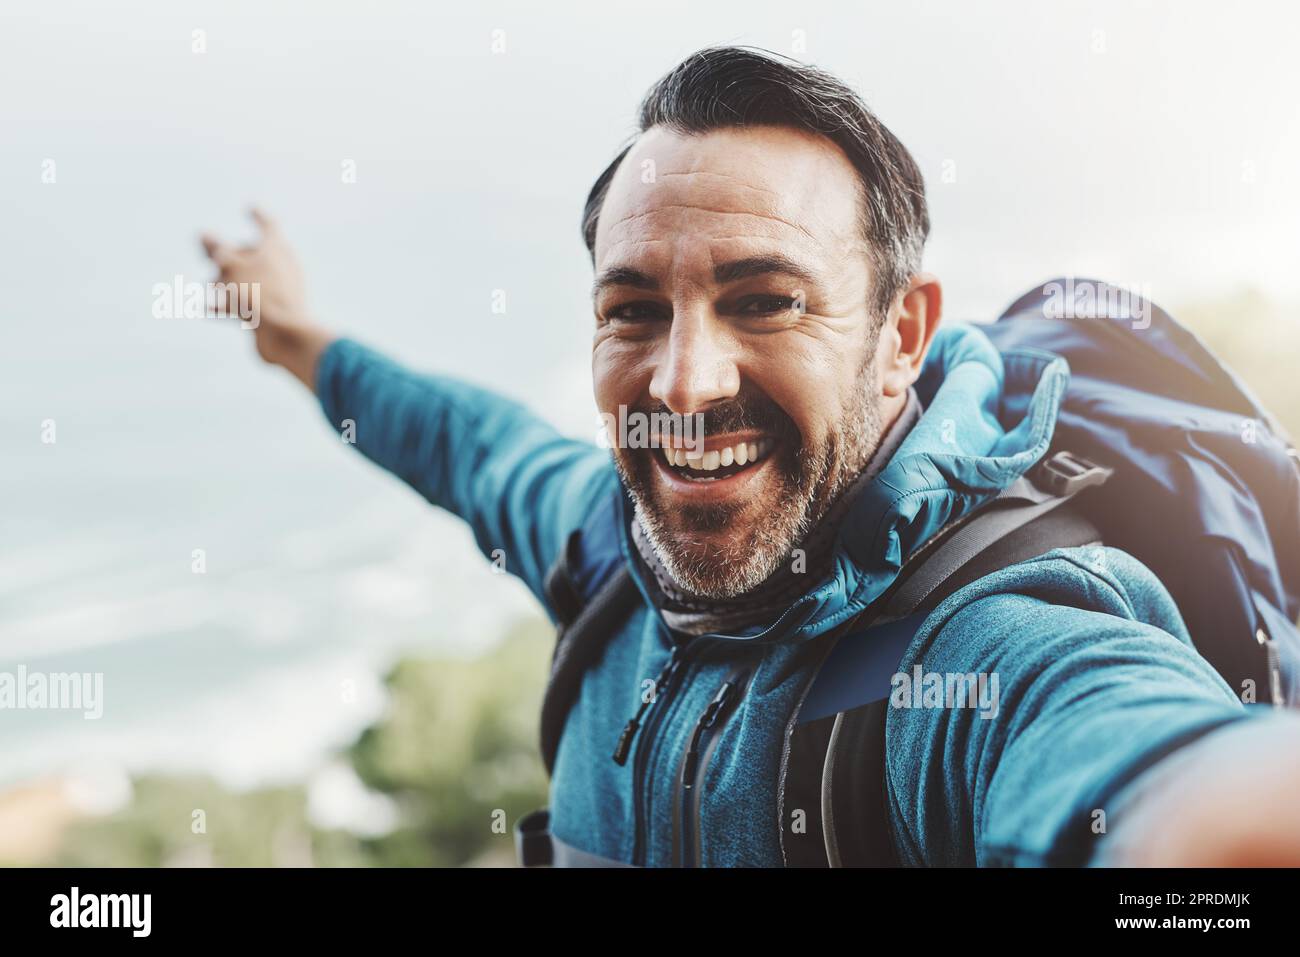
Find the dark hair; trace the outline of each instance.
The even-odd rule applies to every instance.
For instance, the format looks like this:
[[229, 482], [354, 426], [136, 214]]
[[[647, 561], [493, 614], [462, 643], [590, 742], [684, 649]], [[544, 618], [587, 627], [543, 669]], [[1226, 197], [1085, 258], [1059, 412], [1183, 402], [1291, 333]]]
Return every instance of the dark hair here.
[[[853, 90], [830, 73], [763, 50], [743, 47], [714, 47], [694, 52], [657, 82], [642, 101], [639, 116], [640, 133], [659, 125], [686, 134], [753, 125], [788, 126], [825, 136], [843, 150], [859, 174], [862, 187], [862, 225], [876, 272], [873, 301], [882, 316], [896, 295], [920, 269], [922, 250], [930, 228], [922, 176], [908, 150], [872, 113]], [[627, 145], [597, 179], [588, 196], [582, 222], [583, 238], [593, 258], [598, 219], [610, 182], [632, 144]]]

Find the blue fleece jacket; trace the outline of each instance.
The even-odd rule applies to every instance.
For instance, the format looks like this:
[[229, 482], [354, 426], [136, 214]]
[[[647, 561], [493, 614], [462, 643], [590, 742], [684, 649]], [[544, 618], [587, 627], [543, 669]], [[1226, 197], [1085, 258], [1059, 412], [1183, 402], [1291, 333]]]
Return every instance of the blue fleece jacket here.
[[[781, 866], [781, 829], [794, 827], [800, 809], [783, 807], [776, 788], [785, 724], [806, 674], [806, 643], [861, 610], [891, 583], [904, 559], [946, 523], [981, 505], [1033, 465], [1048, 447], [1069, 371], [1062, 359], [1038, 352], [999, 353], [974, 325], [941, 328], [916, 387], [926, 410], [889, 462], [856, 498], [839, 531], [833, 570], [756, 635], [707, 637], [709, 645], [656, 700], [625, 765], [611, 759], [621, 731], [669, 660], [671, 636], [638, 577], [643, 600], [587, 675], [563, 733], [551, 783], [551, 829], [560, 841], [601, 857], [649, 867], [679, 863], [688, 827], [704, 866]], [[1231, 722], [1255, 718], [1264, 710], [1244, 705], [1196, 650], [1165, 587], [1135, 558], [1112, 548], [1060, 549], [973, 582], [931, 612], [906, 653], [899, 672], [997, 675], [998, 708], [890, 707], [886, 725], [887, 791], [894, 846], [907, 864], [1084, 864], [1093, 859], [1100, 816], [1159, 758]], [[602, 500], [622, 495], [608, 450], [562, 436], [523, 406], [451, 377], [417, 374], [348, 339], [333, 342], [318, 364], [317, 392], [327, 419], [340, 430], [351, 420], [358, 450], [470, 525], [485, 555], [502, 548], [507, 564], [545, 605], [543, 578], [570, 535]], [[682, 758], [723, 681], [741, 672], [748, 691], [711, 740], [700, 777], [698, 811], [681, 799]], [[637, 577], [626, 521], [621, 550]]]

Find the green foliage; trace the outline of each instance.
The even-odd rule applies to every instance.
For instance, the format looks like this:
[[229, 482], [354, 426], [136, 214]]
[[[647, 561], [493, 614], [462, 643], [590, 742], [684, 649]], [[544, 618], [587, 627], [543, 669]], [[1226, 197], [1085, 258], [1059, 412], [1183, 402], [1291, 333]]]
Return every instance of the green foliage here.
[[[500, 646], [481, 658], [467, 661], [405, 659], [386, 678], [392, 696], [390, 712], [384, 721], [366, 730], [347, 753], [360, 778], [371, 788], [392, 795], [402, 808], [404, 827], [368, 845], [377, 862], [386, 865], [459, 864], [491, 851], [508, 860], [513, 851], [512, 825], [523, 814], [546, 801], [546, 778], [538, 753], [538, 718], [553, 639], [548, 625], [541, 621], [517, 628]], [[493, 831], [494, 820], [505, 824], [505, 833]]]
[[208, 777], [148, 776], [135, 779], [133, 801], [122, 811], [108, 818], [88, 819], [71, 826], [55, 864], [70, 866], [161, 866], [166, 865], [271, 866], [303, 862], [312, 837], [305, 816], [305, 795], [300, 787], [273, 788], [238, 795], [226, 792]]
[[346, 754], [364, 784], [393, 798], [400, 810], [399, 826], [378, 839], [316, 828], [308, 821], [305, 788], [295, 785], [231, 794], [208, 777], [148, 776], [135, 779], [132, 803], [113, 815], [72, 824], [53, 863], [71, 866], [445, 866], [513, 863], [513, 825], [521, 815], [546, 802], [546, 779], [537, 748], [538, 715], [554, 637], [549, 624], [539, 619], [520, 624], [499, 644], [478, 658], [407, 658], [397, 663], [385, 678], [390, 697], [387, 716], [363, 732]]

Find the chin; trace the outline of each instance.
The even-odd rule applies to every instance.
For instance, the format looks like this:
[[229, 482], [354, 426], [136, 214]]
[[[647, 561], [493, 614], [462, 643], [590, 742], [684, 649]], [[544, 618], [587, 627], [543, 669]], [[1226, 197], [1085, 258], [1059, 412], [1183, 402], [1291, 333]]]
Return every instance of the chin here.
[[717, 599], [732, 599], [754, 589], [770, 576], [779, 564], [779, 557], [770, 553], [756, 537], [752, 527], [736, 523], [735, 527], [720, 531], [703, 533], [674, 527], [677, 523], [643, 522], [651, 542], [674, 581], [688, 592], [704, 598]]
[[776, 455], [766, 455], [742, 471], [734, 470], [713, 482], [670, 473], [658, 450], [639, 450], [617, 456], [619, 464], [635, 500], [642, 527], [669, 575], [680, 588], [699, 597], [718, 600], [735, 598], [760, 586], [778, 567], [793, 546], [802, 512], [793, 501], [799, 497], [783, 478], [782, 463]]

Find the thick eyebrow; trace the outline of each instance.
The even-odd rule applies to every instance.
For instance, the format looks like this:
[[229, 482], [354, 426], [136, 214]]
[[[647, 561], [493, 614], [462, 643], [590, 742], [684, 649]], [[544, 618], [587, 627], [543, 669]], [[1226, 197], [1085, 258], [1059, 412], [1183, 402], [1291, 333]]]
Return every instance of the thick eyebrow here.
[[600, 273], [593, 284], [592, 291], [593, 299], [603, 289], [610, 286], [626, 286], [643, 290], [654, 291], [660, 287], [657, 280], [637, 270], [624, 266], [616, 266], [607, 269]]
[[815, 275], [808, 269], [780, 254], [768, 254], [719, 264], [714, 267], [714, 281], [721, 285], [764, 274], [781, 273], [812, 283], [816, 281]]
[[[811, 283], [816, 282], [816, 276], [808, 269], [781, 254], [767, 254], [719, 264], [714, 267], [713, 276], [716, 283], [723, 285], [760, 275], [780, 273]], [[623, 286], [650, 291], [659, 290], [659, 282], [650, 276], [628, 266], [615, 266], [601, 272], [593, 284], [592, 291], [593, 298], [608, 286]]]

